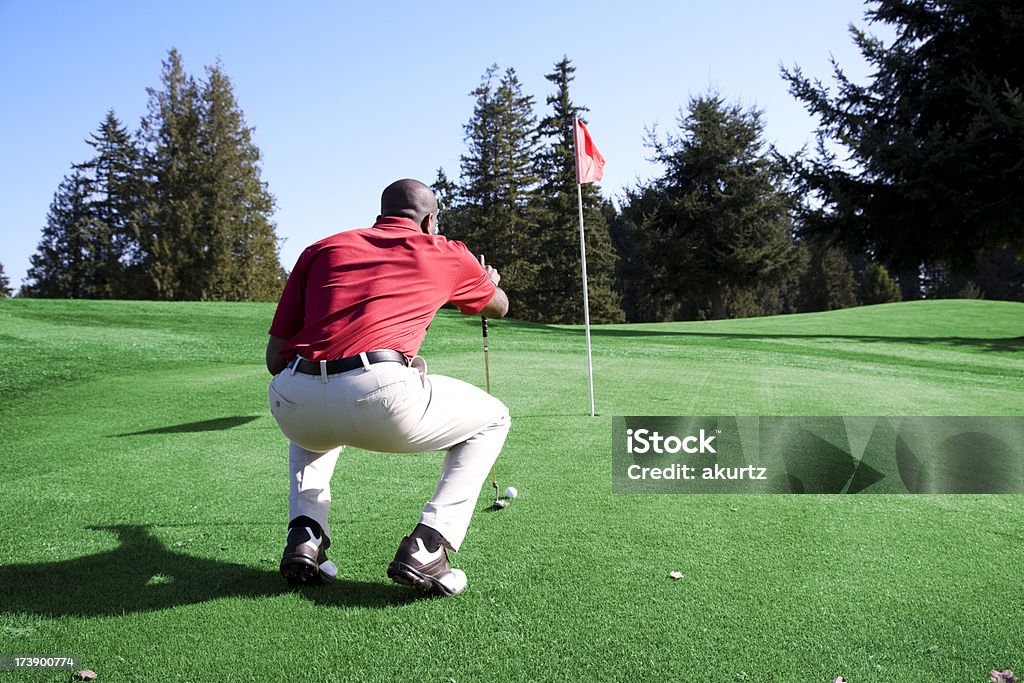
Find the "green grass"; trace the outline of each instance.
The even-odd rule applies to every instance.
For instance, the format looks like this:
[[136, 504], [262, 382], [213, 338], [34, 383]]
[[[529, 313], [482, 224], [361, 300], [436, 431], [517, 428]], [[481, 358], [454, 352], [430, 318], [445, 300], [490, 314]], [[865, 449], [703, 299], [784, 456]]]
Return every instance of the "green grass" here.
[[[593, 341], [598, 418], [589, 418], [582, 329], [494, 320], [490, 338], [493, 391], [511, 407], [514, 425], [498, 467], [500, 484], [516, 484], [522, 495], [507, 511], [477, 513], [456, 564], [471, 578], [468, 592], [451, 600], [424, 600], [387, 580], [384, 569], [436, 482], [439, 455], [385, 455], [349, 449], [338, 463], [332, 519], [340, 581], [319, 589], [290, 590], [276, 574], [286, 520], [286, 443], [267, 412], [263, 351], [272, 305], [0, 301], [0, 526], [0, 653], [76, 654], [105, 681], [496, 681], [576, 680], [795, 681], [985, 681], [990, 668], [1024, 669], [1022, 496], [632, 496], [611, 494], [610, 423], [611, 415], [1019, 415], [1024, 413], [1024, 304], [970, 301], [917, 302], [797, 316], [716, 322], [595, 327]], [[446, 311], [436, 319], [423, 350], [432, 371], [484, 384], [479, 321]], [[0, 680], [67, 681], [67, 672], [0, 673]], [[672, 569], [685, 573], [681, 582], [665, 578]]]

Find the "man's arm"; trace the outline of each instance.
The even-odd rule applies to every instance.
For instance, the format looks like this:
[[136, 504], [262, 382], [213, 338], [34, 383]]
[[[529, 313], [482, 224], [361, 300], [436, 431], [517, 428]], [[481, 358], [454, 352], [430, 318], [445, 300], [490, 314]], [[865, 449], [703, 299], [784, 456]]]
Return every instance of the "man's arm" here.
[[507, 296], [501, 288], [496, 286], [495, 293], [489, 301], [480, 312], [480, 315], [491, 318], [502, 318], [507, 314], [509, 306]]
[[280, 349], [287, 343], [286, 339], [270, 335], [266, 349], [266, 365], [268, 370], [272, 375], [276, 375], [286, 368], [287, 363], [279, 354]]

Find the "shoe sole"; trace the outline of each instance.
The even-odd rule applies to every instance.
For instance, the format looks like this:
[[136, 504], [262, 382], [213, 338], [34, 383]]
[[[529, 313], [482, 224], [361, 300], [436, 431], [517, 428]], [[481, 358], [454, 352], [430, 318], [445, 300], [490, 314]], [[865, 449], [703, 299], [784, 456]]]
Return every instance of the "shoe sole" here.
[[322, 583], [328, 583], [336, 580], [338, 571], [336, 565], [329, 560], [319, 563], [319, 576]]
[[446, 587], [433, 577], [423, 573], [405, 563], [394, 561], [387, 567], [387, 576], [396, 583], [411, 586], [415, 588], [425, 595], [452, 596], [458, 594]]
[[315, 560], [301, 554], [293, 554], [282, 557], [280, 568], [280, 574], [292, 585], [303, 585], [322, 582], [319, 567]]

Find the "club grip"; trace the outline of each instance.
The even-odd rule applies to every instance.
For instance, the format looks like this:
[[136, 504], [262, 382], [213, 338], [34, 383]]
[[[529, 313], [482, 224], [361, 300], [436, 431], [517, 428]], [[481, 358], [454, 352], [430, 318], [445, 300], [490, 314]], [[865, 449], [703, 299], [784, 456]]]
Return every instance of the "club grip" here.
[[486, 316], [481, 316], [481, 322], [482, 336], [486, 339], [488, 336], [488, 321]]

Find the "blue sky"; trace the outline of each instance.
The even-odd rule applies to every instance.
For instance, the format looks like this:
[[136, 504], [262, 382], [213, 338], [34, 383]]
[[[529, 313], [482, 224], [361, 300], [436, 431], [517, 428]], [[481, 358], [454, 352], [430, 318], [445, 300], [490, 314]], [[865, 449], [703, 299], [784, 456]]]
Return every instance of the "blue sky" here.
[[[577, 68], [572, 98], [589, 109], [589, 130], [607, 160], [602, 191], [612, 197], [659, 172], [644, 146], [645, 126], [674, 131], [679, 110], [693, 96], [714, 88], [728, 100], [763, 109], [767, 140], [790, 153], [811, 142], [815, 123], [788, 93], [778, 67], [800, 65], [806, 73], [829, 81], [831, 54], [855, 80], [865, 80], [868, 69], [849, 38], [849, 23], [864, 27], [865, 4], [852, 0], [727, 0], [717, 3], [654, 0], [570, 2], [257, 2], [0, 0], [0, 129], [5, 137], [0, 147], [0, 260], [15, 289], [22, 282], [55, 190], [72, 165], [92, 156], [85, 142], [111, 108], [132, 131], [146, 111], [147, 87], [159, 87], [161, 63], [172, 46], [181, 51], [187, 71], [201, 77], [204, 67], [220, 58], [263, 156], [263, 177], [277, 201], [275, 218], [284, 266], [290, 268], [305, 245], [337, 230], [369, 224], [376, 216], [380, 190], [393, 179], [413, 176], [430, 183], [439, 167], [457, 178], [464, 133], [474, 103], [469, 95], [490, 63], [514, 68], [540, 114], [551, 86], [543, 77], [566, 54]], [[871, 31], [886, 36], [882, 26]]]

